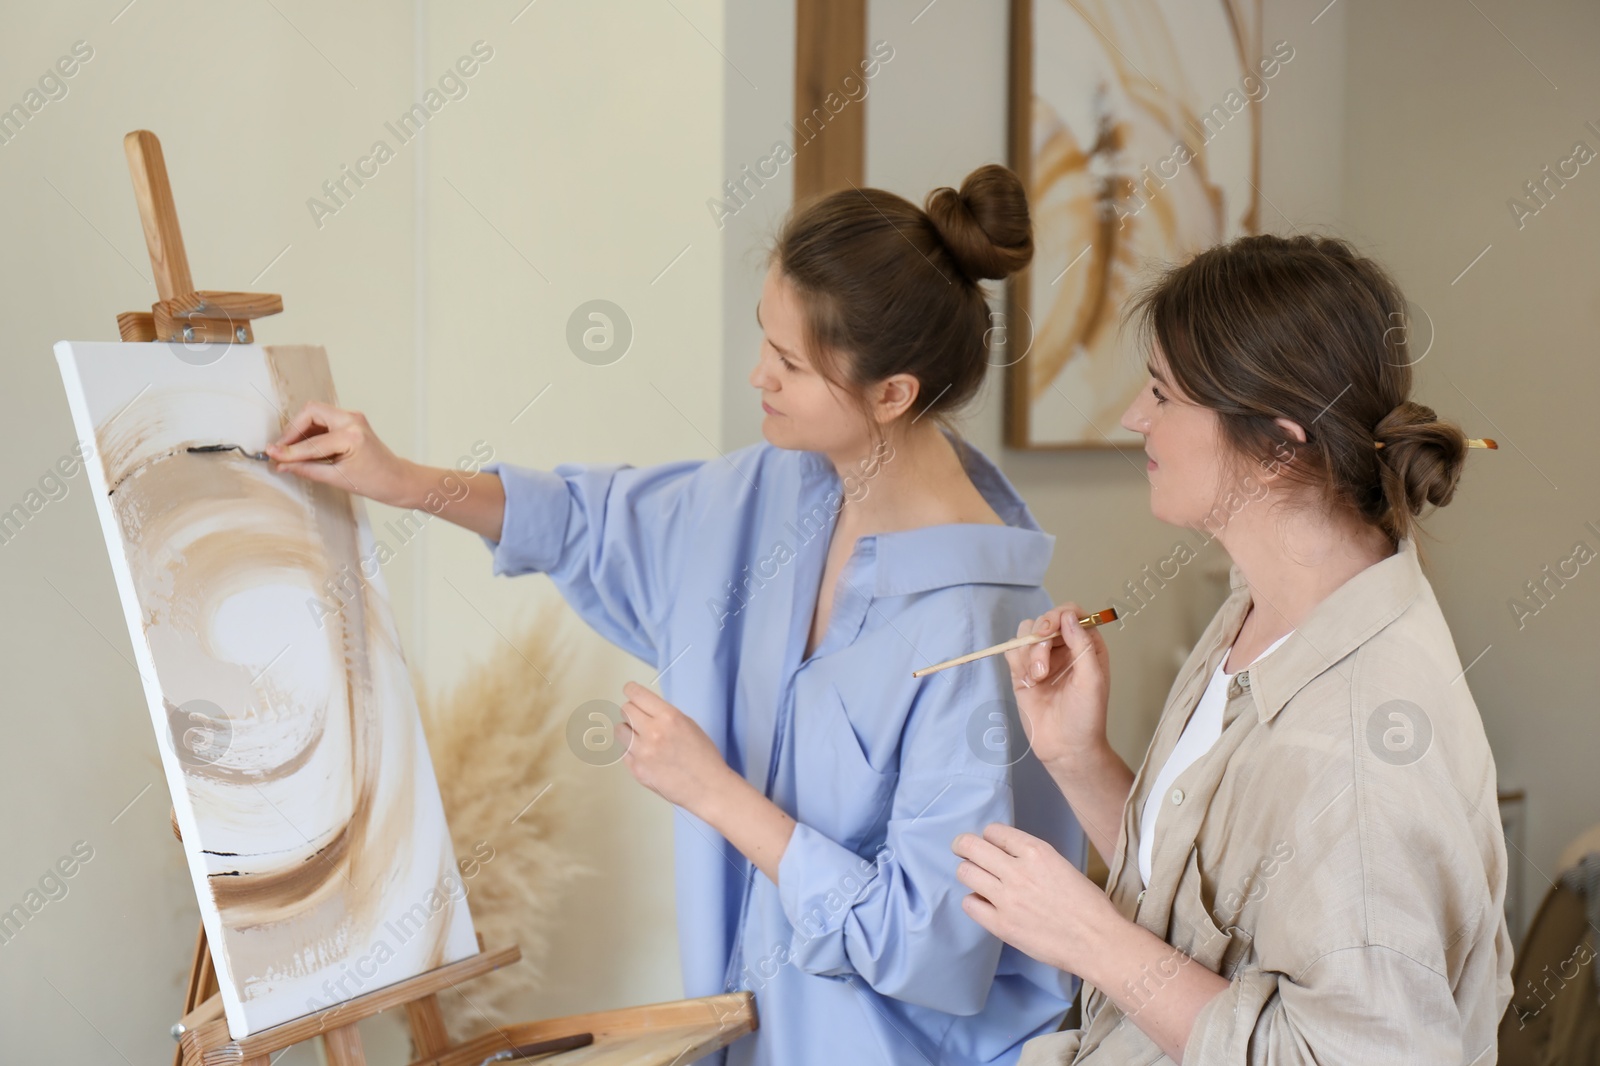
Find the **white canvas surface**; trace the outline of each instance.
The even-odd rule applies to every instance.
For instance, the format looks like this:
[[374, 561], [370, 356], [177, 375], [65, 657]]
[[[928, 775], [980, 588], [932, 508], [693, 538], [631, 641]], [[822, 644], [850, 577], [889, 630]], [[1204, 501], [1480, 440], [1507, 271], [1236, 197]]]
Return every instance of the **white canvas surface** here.
[[238, 1038], [477, 953], [477, 947], [416, 704], [360, 498], [283, 473], [236, 451], [195, 453], [189, 447], [229, 443], [259, 453], [308, 398], [336, 402], [324, 350], [310, 347], [61, 342], [54, 346], [78, 435], [95, 449], [86, 463], [221, 989], [231, 1036]]

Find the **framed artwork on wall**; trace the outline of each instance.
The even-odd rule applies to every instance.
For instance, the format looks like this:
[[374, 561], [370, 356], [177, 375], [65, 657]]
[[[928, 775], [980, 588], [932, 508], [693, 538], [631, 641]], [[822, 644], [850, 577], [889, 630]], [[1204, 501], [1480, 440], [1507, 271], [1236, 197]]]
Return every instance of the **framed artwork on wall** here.
[[1007, 367], [1006, 442], [1016, 449], [1059, 449], [1136, 446], [1141, 438], [1119, 427], [1120, 415], [1146, 381], [1145, 362], [1132, 331], [1119, 328], [1122, 308], [1151, 270], [1176, 263], [1216, 243], [1259, 230], [1262, 102], [1294, 50], [1286, 41], [1262, 51], [1261, 0], [1011, 0], [1009, 160], [1028, 190], [1035, 228], [1035, 254], [1031, 267], [1008, 280], [1003, 353]]

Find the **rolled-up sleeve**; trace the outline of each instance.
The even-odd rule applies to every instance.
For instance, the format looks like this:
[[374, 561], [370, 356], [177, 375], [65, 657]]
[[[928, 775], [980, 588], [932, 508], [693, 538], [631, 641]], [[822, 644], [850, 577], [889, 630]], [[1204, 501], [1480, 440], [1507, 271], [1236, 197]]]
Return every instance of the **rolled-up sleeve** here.
[[1486, 1049], [1462, 1047], [1463, 1022], [1447, 978], [1390, 947], [1360, 946], [1329, 952], [1316, 959], [1302, 973], [1290, 976], [1252, 967], [1243, 971], [1198, 1013], [1182, 1058], [1186, 1066], [1255, 1066], [1404, 1064], [1408, 1066], [1455, 1066], [1475, 1062]]
[[[997, 970], [1002, 944], [966, 915], [961, 904], [968, 890], [956, 878], [952, 840], [963, 832], [980, 832], [991, 822], [1013, 823], [1014, 805], [1008, 768], [984, 761], [966, 740], [968, 718], [1009, 698], [993, 662], [925, 680], [917, 695], [902, 738], [900, 770], [882, 845], [873, 857], [863, 857], [803, 824], [797, 825], [779, 866], [779, 898], [794, 931], [789, 957], [803, 970], [818, 975], [858, 975], [880, 994], [957, 1015], [971, 1015], [983, 1009]], [[955, 641], [965, 647], [971, 636], [962, 632]]]
[[567, 479], [555, 472], [529, 469], [501, 463], [490, 463], [481, 472], [498, 474], [504, 490], [505, 504], [500, 540], [481, 538], [491, 550], [493, 573], [498, 576], [550, 571], [558, 565], [564, 546], [571, 501]]
[[500, 539], [482, 538], [491, 553], [495, 575], [548, 574], [569, 604], [600, 634], [640, 658], [653, 662], [660, 643], [660, 627], [669, 607], [685, 539], [692, 534], [693, 519], [688, 499], [691, 476], [704, 464], [696, 459], [640, 469], [623, 465], [562, 465], [549, 472], [496, 462], [486, 465], [482, 471], [499, 475], [505, 492], [505, 508]]
[[975, 1014], [983, 1009], [1003, 945], [964, 914], [960, 901], [968, 892], [955, 878], [951, 841], [962, 832], [977, 831], [990, 822], [1011, 820], [1010, 792], [1005, 783], [981, 778], [901, 779], [887, 839], [874, 858], [863, 858], [807, 826], [797, 825], [779, 865], [779, 896], [794, 933], [790, 946], [791, 961], [807, 972], [824, 976], [858, 975], [880, 994], [957, 1015]]

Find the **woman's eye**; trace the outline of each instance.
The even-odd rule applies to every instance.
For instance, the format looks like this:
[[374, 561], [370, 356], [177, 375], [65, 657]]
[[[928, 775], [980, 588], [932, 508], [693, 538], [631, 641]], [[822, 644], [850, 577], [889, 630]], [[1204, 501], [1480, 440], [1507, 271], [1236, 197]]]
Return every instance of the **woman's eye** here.
[[780, 356], [780, 362], [786, 370], [792, 372], [796, 370], [797, 366], [785, 357]]
[[1152, 389], [1153, 394], [1158, 404], [1163, 404], [1167, 402], [1167, 398], [1163, 396], [1159, 388], [1153, 386]]

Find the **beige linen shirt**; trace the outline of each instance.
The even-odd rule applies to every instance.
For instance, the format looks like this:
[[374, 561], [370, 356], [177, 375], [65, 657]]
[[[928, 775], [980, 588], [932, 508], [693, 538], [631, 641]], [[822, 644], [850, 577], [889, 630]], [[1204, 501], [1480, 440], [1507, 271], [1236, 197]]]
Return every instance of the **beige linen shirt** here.
[[1200, 965], [1231, 980], [1229, 987], [1201, 1009], [1184, 1052], [1185, 1066], [1494, 1063], [1497, 1023], [1511, 996], [1511, 946], [1503, 911], [1507, 867], [1493, 759], [1448, 628], [1409, 538], [1394, 555], [1365, 569], [1314, 608], [1282, 646], [1236, 676], [1228, 691], [1221, 738], [1171, 786], [1156, 821], [1151, 884], [1142, 886], [1137, 861], [1139, 811], [1201, 693], [1240, 629], [1252, 597], [1236, 565], [1230, 594], [1176, 678], [1123, 815], [1107, 892], [1121, 913], [1178, 950], [1125, 989], [1134, 1005], [1126, 1014], [1097, 989], [1085, 988], [1084, 1028], [1037, 1037], [1024, 1046], [1020, 1066], [1143, 1064], [1169, 1061], [1130, 1017], [1156, 999], [1183, 965]]

